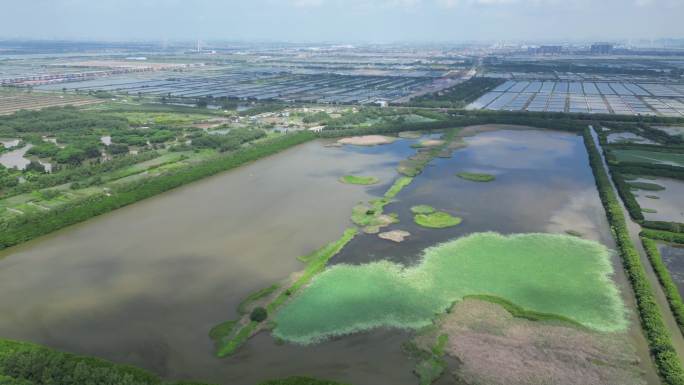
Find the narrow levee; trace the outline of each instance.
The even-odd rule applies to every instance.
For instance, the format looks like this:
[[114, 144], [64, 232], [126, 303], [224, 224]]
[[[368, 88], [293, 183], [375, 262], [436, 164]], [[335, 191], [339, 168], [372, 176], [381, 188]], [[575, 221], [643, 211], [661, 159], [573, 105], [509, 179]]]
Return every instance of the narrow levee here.
[[[672, 338], [672, 343], [677, 351], [680, 362], [684, 363], [684, 338], [671, 311], [663, 290], [643, 247], [639, 234], [642, 230], [640, 225], [632, 220], [622, 200], [618, 199], [624, 214], [630, 237], [639, 254], [641, 262], [644, 267], [651, 286], [664, 321]], [[603, 151], [593, 127], [591, 129], [592, 136], [601, 156], [606, 172], [610, 173], [610, 169], [607, 165]], [[612, 187], [616, 192], [617, 189], [613, 182], [612, 178], [609, 178]]]

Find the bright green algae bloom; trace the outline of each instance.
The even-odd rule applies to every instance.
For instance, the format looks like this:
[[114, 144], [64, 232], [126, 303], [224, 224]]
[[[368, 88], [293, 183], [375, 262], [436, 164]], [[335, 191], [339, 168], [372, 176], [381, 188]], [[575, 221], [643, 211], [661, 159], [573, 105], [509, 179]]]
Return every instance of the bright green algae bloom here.
[[419, 328], [430, 324], [435, 315], [445, 312], [453, 303], [468, 295], [482, 294], [500, 297], [525, 309], [567, 317], [589, 328], [600, 331], [620, 331], [627, 327], [624, 304], [612, 279], [611, 251], [601, 244], [571, 236], [556, 234], [523, 234], [506, 236], [495, 233], [477, 233], [426, 249], [419, 265], [409, 268], [387, 261], [381, 261], [363, 265], [338, 265], [330, 268], [315, 278], [309, 287], [305, 289], [276, 315], [274, 336], [296, 343], [313, 343], [329, 337], [380, 327]]
[[379, 183], [379, 179], [375, 177], [367, 177], [359, 176], [348, 175], [341, 177], [340, 180], [343, 183], [349, 184], [364, 185], [370, 185]]
[[423, 227], [440, 229], [459, 225], [463, 220], [459, 217], [455, 217], [445, 212], [436, 212], [428, 214], [418, 214], [414, 216], [414, 219], [417, 224]]

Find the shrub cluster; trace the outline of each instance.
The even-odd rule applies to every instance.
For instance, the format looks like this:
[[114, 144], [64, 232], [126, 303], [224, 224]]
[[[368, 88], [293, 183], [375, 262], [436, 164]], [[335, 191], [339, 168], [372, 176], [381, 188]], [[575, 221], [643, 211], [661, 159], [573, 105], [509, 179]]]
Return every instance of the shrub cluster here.
[[[114, 385], [137, 385], [160, 384], [163, 382], [159, 378], [141, 369], [128, 366], [114, 364], [100, 359], [78, 356], [27, 343], [4, 340], [0, 340], [0, 384], [49, 384], [72, 385], [91, 384]], [[9, 380], [5, 382], [3, 376]]]

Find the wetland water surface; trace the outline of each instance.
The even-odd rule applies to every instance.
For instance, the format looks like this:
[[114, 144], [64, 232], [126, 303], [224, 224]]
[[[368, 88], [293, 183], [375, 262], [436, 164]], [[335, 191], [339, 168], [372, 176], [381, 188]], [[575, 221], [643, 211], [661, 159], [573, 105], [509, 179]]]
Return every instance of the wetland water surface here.
[[[0, 253], [0, 306], [6, 310], [0, 320], [0, 336], [37, 342], [72, 352], [92, 355], [148, 368], [168, 378], [206, 380], [223, 384], [251, 385], [265, 379], [293, 375], [310, 375], [361, 385], [418, 383], [411, 371], [414, 364], [401, 350], [401, 343], [412, 337], [409, 332], [381, 330], [339, 338], [313, 346], [279, 345], [267, 334], [258, 334], [229, 359], [216, 359], [207, 333], [214, 324], [236, 317], [235, 306], [249, 293], [272, 284], [303, 268], [295, 258], [338, 238], [348, 225], [352, 206], [383, 194], [395, 177], [397, 163], [415, 152], [407, 139], [376, 147], [324, 147], [321, 141], [309, 143], [255, 163], [176, 190]], [[357, 236], [333, 262], [360, 263], [383, 258], [413, 264], [424, 248], [471, 232], [498, 231], [503, 233], [576, 231], [614, 248], [580, 136], [549, 131], [505, 129], [466, 137], [469, 147], [456, 151], [451, 159], [436, 158], [384, 211], [398, 213], [401, 222], [389, 228], [408, 230], [412, 235], [401, 245], [370, 235]], [[410, 206], [426, 204], [464, 218], [462, 225], [445, 230], [427, 230], [413, 224]], [[655, 379], [635, 313], [630, 311], [630, 341], [639, 353], [648, 381]], [[382, 183], [367, 187], [340, 184], [338, 178], [347, 174], [379, 177]], [[490, 183], [469, 182], [454, 175], [462, 171], [494, 174], [497, 180]], [[629, 308], [634, 306], [621, 267], [615, 257], [615, 278]]]
[[677, 285], [680, 295], [684, 297], [684, 246], [680, 245], [672, 245], [664, 243], [659, 243], [659, 249], [663, 261], [667, 267], [674, 282]]
[[268, 335], [257, 336], [233, 358], [216, 360], [208, 332], [216, 323], [236, 317], [235, 306], [249, 293], [270, 285], [303, 268], [296, 258], [338, 238], [349, 224], [349, 216], [354, 203], [371, 198], [366, 187], [343, 185], [337, 179], [343, 175], [362, 171], [391, 184], [396, 164], [410, 152], [410, 141], [400, 141], [385, 148], [326, 148], [321, 141], [308, 143], [240, 168], [161, 195], [0, 253], [0, 309], [0, 337], [31, 341], [72, 352], [92, 355], [141, 366], [170, 378], [202, 379], [224, 384], [253, 384], [273, 377], [303, 374], [357, 381], [361, 384], [381, 383], [384, 378], [401, 385], [414, 383], [409, 365], [402, 365], [401, 342], [405, 339], [401, 332], [387, 332], [333, 342], [311, 349], [276, 345]]

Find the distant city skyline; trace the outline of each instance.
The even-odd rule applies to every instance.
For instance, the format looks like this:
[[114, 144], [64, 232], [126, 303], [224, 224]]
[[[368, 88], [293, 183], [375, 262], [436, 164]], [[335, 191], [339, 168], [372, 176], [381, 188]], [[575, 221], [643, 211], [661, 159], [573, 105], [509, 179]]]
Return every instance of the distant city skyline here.
[[684, 2], [677, 0], [608, 0], [599, 2], [586, 0], [279, 0], [224, 1], [214, 0], [4, 0], [0, 6], [4, 19], [0, 26], [0, 39], [145, 40], [202, 40], [336, 42], [349, 41], [383, 43], [406, 41], [411, 42], [606, 40], [684, 38], [684, 24], [680, 20], [684, 12]]

